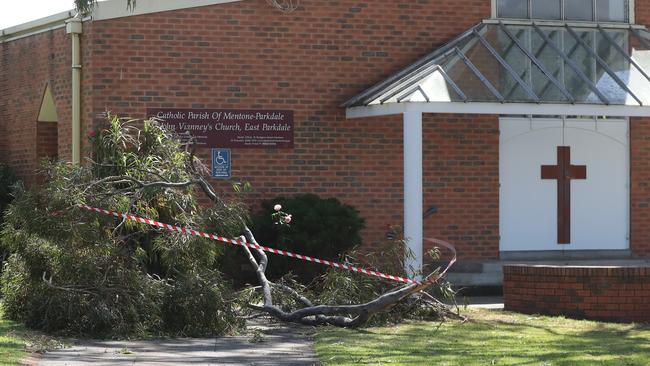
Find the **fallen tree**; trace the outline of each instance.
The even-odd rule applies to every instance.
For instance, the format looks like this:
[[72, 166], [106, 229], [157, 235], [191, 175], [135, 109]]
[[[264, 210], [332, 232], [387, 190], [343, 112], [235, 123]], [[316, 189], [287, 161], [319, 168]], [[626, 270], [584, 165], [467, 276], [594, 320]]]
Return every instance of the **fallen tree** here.
[[[230, 328], [223, 323], [235, 322], [233, 314], [244, 306], [283, 321], [310, 325], [361, 326], [376, 316], [401, 306], [404, 314], [422, 307], [433, 309], [438, 316], [455, 314], [429, 293], [432, 288], [440, 288], [439, 281], [455, 260], [455, 254], [445, 269], [438, 268], [423, 277], [423, 281], [397, 286], [383, 282], [370, 296], [358, 297], [359, 303], [339, 305], [319, 303], [319, 297], [292, 282], [272, 282], [266, 276], [270, 258], [260, 249], [241, 247], [256, 275], [258, 282], [244, 303], [226, 294], [230, 291], [212, 267], [219, 247], [209, 240], [168, 233], [123, 219], [111, 222], [76, 207], [81, 203], [191, 227], [201, 227], [231, 237], [241, 237], [249, 243], [258, 244], [248, 224], [247, 210], [239, 200], [226, 200], [227, 192], [219, 192], [206, 178], [208, 170], [196, 156], [196, 145], [191, 141], [183, 145], [154, 121], [136, 122], [109, 116], [109, 127], [88, 136], [93, 146], [93, 155], [83, 167], [73, 167], [63, 164], [50, 165], [48, 169], [50, 179], [43, 192], [19, 200], [8, 216], [10, 225], [3, 232], [3, 242], [15, 254], [2, 280], [9, 316], [35, 325], [48, 323], [47, 319], [39, 319], [39, 310], [49, 314], [51, 305], [39, 303], [30, 308], [29, 292], [44, 288], [53, 295], [70, 294], [61, 304], [80, 301], [88, 307], [74, 310], [81, 313], [99, 307], [108, 309], [96, 317], [107, 319], [100, 329], [112, 328], [111, 322], [141, 321], [140, 311], [151, 312], [153, 318], [142, 320], [145, 328], [174, 330], [174, 334], [193, 335], [201, 334], [201, 326], [207, 319], [213, 332], [223, 332]], [[195, 305], [193, 301], [219, 298], [219, 305], [210, 309], [219, 317], [199, 311], [200, 316], [185, 310], [193, 329], [177, 322], [174, 315]], [[197, 203], [196, 190], [209, 197], [210, 205], [205, 207]], [[80, 253], [82, 266], [66, 255], [66, 251]], [[99, 260], [87, 254], [90, 249], [106, 254]], [[70, 320], [63, 314], [60, 318], [50, 330]], [[121, 299], [134, 297], [147, 299], [123, 304]], [[154, 317], [161, 309], [170, 313], [169, 317]], [[434, 245], [454, 249], [444, 242], [434, 241]], [[193, 292], [180, 302], [175, 296]], [[33, 247], [21, 244], [28, 237]], [[68, 269], [57, 267], [61, 262], [67, 262]], [[72, 332], [80, 332], [85, 325], [80, 324]], [[138, 279], [138, 271], [148, 276]], [[219, 290], [210, 292], [210, 286], [215, 286]], [[82, 271], [92, 271], [95, 275], [88, 275]], [[146, 304], [150, 297], [154, 305]], [[83, 273], [76, 277], [67, 274]], [[32, 204], [36, 210], [28, 212]]]

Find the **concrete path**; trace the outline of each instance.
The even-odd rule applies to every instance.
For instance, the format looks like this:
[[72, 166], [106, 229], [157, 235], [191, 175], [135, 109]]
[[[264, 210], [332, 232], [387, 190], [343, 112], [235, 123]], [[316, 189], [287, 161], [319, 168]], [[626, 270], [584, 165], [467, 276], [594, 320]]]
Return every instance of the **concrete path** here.
[[[469, 308], [481, 308], [488, 309], [499, 310], [504, 308], [504, 301], [502, 296], [458, 296], [456, 300], [457, 305], [462, 308], [466, 306]], [[445, 302], [449, 305], [453, 305], [451, 302]]]
[[287, 365], [292, 366], [319, 365], [311, 339], [312, 332], [310, 328], [272, 324], [265, 320], [255, 322], [248, 330], [249, 335], [206, 339], [184, 339], [141, 341], [81, 341], [68, 348], [53, 351], [45, 353], [37, 364], [41, 366], [81, 366], [92, 365], [96, 366], [131, 365], [147, 366], [208, 365]]
[[[313, 329], [277, 323], [267, 319], [261, 319], [250, 322], [246, 335], [239, 336], [201, 339], [182, 339], [139, 341], [90, 341], [86, 340], [73, 343], [73, 347], [50, 351], [39, 357], [23, 364], [31, 366], [116, 366], [137, 365], [141, 366], [220, 365], [249, 365], [268, 366], [272, 365], [305, 366], [319, 365], [314, 349], [312, 339]], [[494, 309], [503, 309], [503, 301], [501, 297], [469, 297], [458, 299], [459, 305], [466, 303], [470, 307], [478, 307]]]
[[473, 308], [495, 309], [495, 310], [504, 308], [504, 301], [502, 296], [481, 296], [479, 297], [469, 297], [465, 299], [461, 298], [457, 300], [459, 304], [463, 304], [464, 299], [468, 307]]

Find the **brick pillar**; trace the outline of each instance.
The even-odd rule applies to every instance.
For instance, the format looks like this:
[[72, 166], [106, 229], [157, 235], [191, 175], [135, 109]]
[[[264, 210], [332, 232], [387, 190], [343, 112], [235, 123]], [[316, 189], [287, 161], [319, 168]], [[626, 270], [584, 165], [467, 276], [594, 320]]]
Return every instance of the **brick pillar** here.
[[630, 123], [630, 171], [631, 175], [630, 184], [630, 245], [632, 253], [636, 256], [641, 256], [645, 257], [650, 256], [650, 118], [631, 118]]

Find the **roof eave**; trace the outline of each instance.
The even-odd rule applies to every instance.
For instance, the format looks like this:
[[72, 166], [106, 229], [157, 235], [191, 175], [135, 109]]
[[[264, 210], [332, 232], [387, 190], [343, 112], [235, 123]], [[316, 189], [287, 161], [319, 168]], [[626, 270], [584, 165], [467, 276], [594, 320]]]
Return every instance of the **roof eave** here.
[[134, 16], [174, 10], [185, 9], [205, 6], [238, 2], [244, 0], [168, 0], [164, 1], [156, 0], [137, 0], [137, 6], [130, 9], [126, 7], [124, 0], [109, 0], [98, 3], [92, 12], [92, 20], [103, 20]]
[[[93, 9], [88, 19], [97, 20], [102, 20], [119, 18], [153, 13], [205, 6], [238, 2], [244, 0], [168, 0], [164, 1], [156, 0], [138, 0], [136, 8], [131, 9], [127, 8], [125, 0], [107, 0], [105, 1], [100, 1]], [[75, 16], [77, 12], [73, 9], [0, 30], [0, 43], [38, 33], [58, 28], [65, 26], [65, 21]]]
[[61, 27], [65, 25], [65, 21], [75, 16], [76, 12], [73, 10], [66, 11], [42, 18], [0, 30], [0, 42], [45, 30], [48, 30], [54, 27]]
[[389, 103], [366, 106], [348, 107], [345, 114], [348, 119], [402, 114], [408, 112], [432, 113], [445, 114], [477, 114], [500, 115], [578, 115], [620, 117], [650, 117], [650, 106], [626, 105], [575, 104], [531, 103], [505, 103], [483, 102], [405, 102], [403, 103]]

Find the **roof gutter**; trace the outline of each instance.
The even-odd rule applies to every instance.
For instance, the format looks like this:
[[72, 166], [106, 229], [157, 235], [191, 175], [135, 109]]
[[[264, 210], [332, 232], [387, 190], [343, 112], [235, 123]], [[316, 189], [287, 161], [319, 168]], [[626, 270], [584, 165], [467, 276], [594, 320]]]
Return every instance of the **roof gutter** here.
[[[237, 2], [244, 0], [139, 0], [136, 8], [127, 8], [125, 0], [108, 0], [101, 1], [95, 6], [90, 14], [85, 19], [102, 20], [133, 16], [181, 9], [187, 9], [196, 7]], [[64, 22], [76, 16], [76, 10], [70, 10], [53, 15], [1, 30], [0, 31], [0, 43], [6, 42], [48, 31], [65, 27]]]
[[75, 16], [75, 12], [71, 10], [50, 16], [11, 27], [0, 30], [0, 43], [2, 43], [14, 40], [36, 34], [48, 31], [65, 27], [65, 21]]

